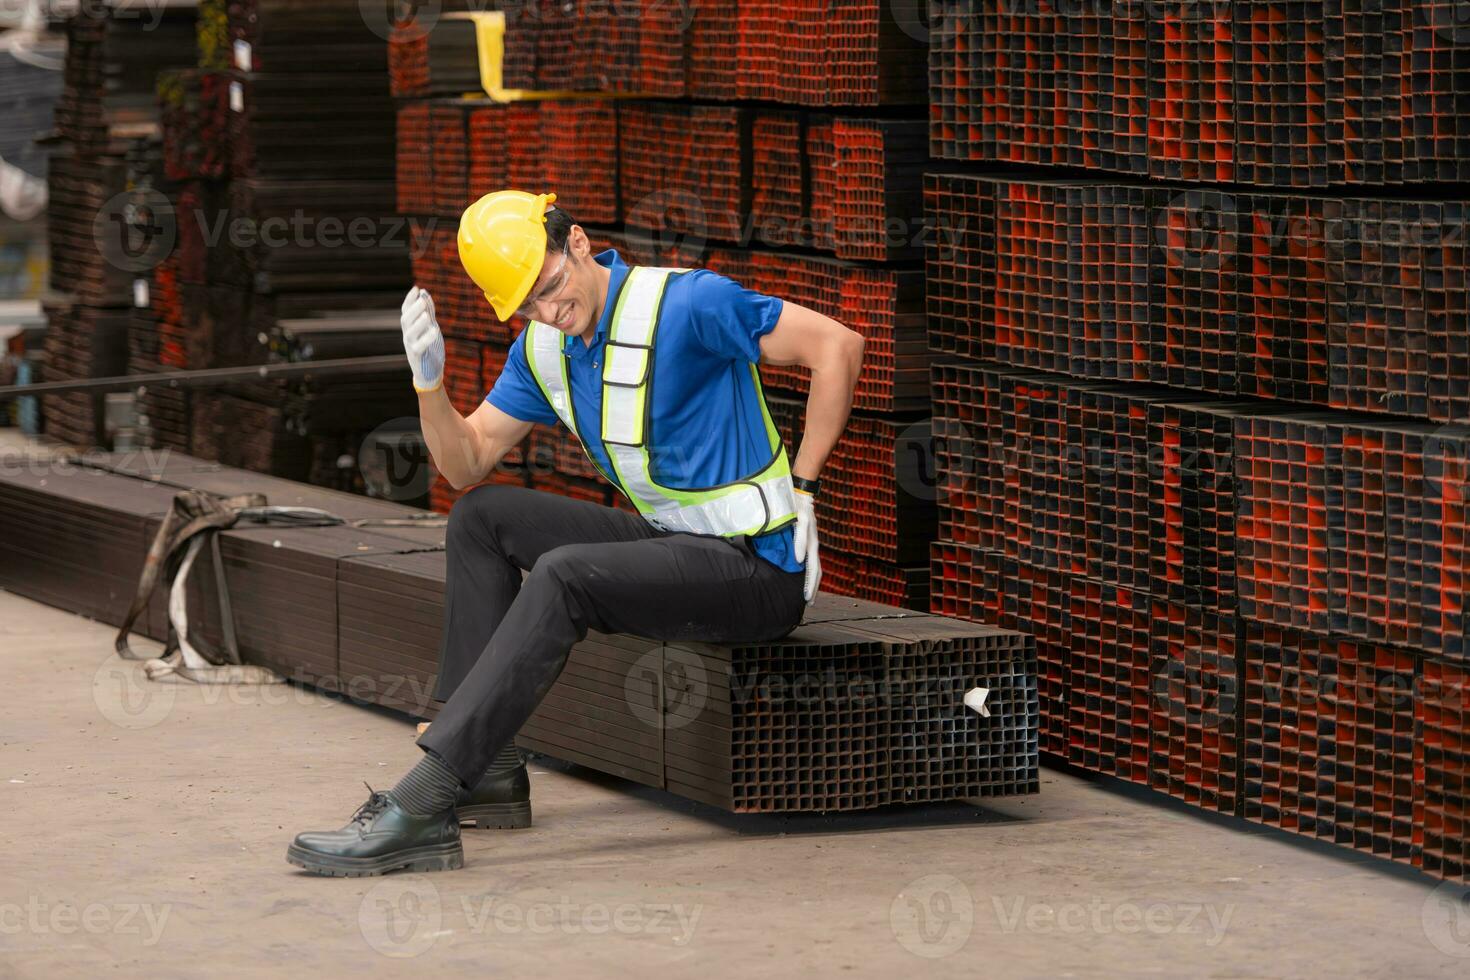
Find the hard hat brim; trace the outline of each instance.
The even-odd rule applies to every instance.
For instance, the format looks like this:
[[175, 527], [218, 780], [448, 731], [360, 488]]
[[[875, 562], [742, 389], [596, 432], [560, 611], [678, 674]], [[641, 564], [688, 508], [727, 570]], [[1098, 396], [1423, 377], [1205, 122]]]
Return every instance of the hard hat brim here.
[[513, 318], [530, 289], [530, 285], [534, 285], [534, 279], [520, 295], [518, 301], [512, 304], [499, 301], [489, 293], [484, 294], [499, 319], [503, 322], [508, 322]]
[[[461, 262], [482, 291], [498, 318], [503, 322], [511, 320], [530, 294], [545, 265], [548, 237], [545, 230], [546, 210], [557, 201], [555, 193], [533, 195], [515, 191], [505, 191], [486, 195], [466, 209], [461, 218], [458, 246]], [[486, 207], [498, 207], [507, 203], [512, 210], [508, 216], [501, 207], [502, 217], [511, 221], [513, 234], [522, 237], [522, 245], [508, 249], [494, 245], [494, 232], [484, 232], [481, 215]], [[500, 272], [492, 274], [486, 270], [486, 259], [471, 256], [469, 249], [483, 250], [488, 243], [492, 257], [499, 251]], [[478, 229], [480, 233], [471, 234], [470, 228]]]

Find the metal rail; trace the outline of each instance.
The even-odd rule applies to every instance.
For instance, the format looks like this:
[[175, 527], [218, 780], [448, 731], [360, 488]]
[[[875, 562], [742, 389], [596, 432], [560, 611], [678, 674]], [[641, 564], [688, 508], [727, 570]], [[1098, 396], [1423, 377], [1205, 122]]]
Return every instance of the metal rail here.
[[271, 364], [245, 367], [203, 369], [90, 379], [73, 379], [0, 387], [0, 399], [30, 395], [57, 395], [78, 392], [101, 393], [147, 387], [196, 388], [218, 387], [240, 382], [359, 375], [407, 374], [408, 364], [401, 354], [365, 357]]

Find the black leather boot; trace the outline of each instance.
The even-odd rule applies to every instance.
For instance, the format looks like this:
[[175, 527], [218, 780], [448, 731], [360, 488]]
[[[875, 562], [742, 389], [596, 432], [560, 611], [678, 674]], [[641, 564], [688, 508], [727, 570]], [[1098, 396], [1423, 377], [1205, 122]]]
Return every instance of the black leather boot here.
[[460, 822], [481, 829], [523, 829], [531, 826], [532, 816], [528, 773], [516, 747], [512, 744], [503, 748], [479, 782], [470, 790], [461, 792], [457, 812]]
[[371, 795], [345, 827], [336, 831], [310, 832], [299, 834], [288, 848], [287, 861], [316, 874], [344, 877], [380, 875], [394, 870], [431, 871], [460, 869], [464, 864], [459, 823], [450, 809], [426, 816], [407, 813], [389, 793], [369, 790]]

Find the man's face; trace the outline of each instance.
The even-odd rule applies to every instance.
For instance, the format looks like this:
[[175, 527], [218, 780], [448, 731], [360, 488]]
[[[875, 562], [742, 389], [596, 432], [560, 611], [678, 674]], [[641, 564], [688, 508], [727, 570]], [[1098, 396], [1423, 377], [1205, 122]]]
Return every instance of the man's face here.
[[579, 225], [573, 227], [565, 250], [548, 249], [541, 273], [531, 292], [527, 305], [535, 318], [554, 327], [566, 335], [582, 338], [594, 330], [602, 301], [600, 280], [595, 271], [588, 239]]

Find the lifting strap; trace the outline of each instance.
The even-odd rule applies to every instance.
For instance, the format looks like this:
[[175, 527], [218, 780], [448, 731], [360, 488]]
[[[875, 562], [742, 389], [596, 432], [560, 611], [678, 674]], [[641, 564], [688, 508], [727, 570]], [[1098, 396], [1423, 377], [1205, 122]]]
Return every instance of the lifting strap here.
[[[255, 494], [221, 497], [198, 490], [178, 491], [150, 546], [134, 598], [115, 639], [115, 650], [122, 659], [145, 660], [144, 671], [153, 681], [168, 678], [211, 684], [252, 683], [282, 683], [284, 679], [266, 667], [242, 664], [218, 533], [242, 521], [263, 525], [301, 527], [341, 526], [350, 523], [322, 509], [304, 507], [268, 506], [265, 495]], [[207, 544], [210, 549], [224, 649], [218, 652], [200, 638], [190, 636], [186, 598], [188, 581], [198, 556]], [[163, 657], [150, 658], [131, 650], [127, 639], [161, 581], [167, 583], [169, 626]], [[434, 513], [398, 518], [368, 519], [350, 522], [355, 527], [447, 527], [447, 519]]]
[[[184, 490], [177, 493], [152, 542], [143, 567], [136, 594], [114, 641], [115, 650], [123, 659], [144, 660], [147, 677], [156, 680], [170, 675], [199, 683], [280, 683], [283, 678], [266, 668], [241, 664], [217, 532], [235, 525], [246, 508], [265, 508], [266, 498], [258, 493], [222, 498], [198, 490]], [[225, 651], [216, 652], [189, 636], [185, 599], [188, 576], [205, 541], [210, 544], [219, 601]], [[169, 626], [163, 657], [149, 658], [132, 650], [127, 642], [134, 623], [143, 614], [161, 579], [169, 584]]]

